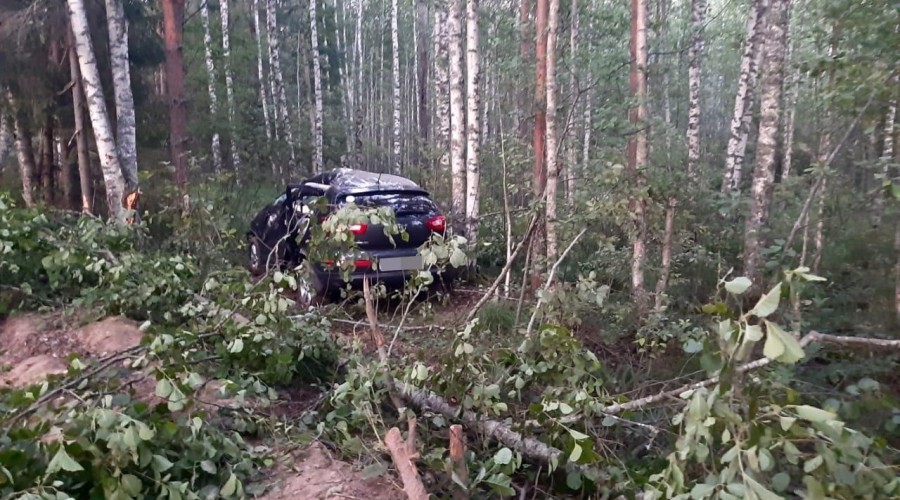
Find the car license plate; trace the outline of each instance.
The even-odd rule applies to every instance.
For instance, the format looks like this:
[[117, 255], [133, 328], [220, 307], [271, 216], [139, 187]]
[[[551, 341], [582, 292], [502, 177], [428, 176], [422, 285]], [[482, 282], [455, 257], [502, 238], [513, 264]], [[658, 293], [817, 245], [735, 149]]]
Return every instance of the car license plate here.
[[414, 270], [420, 270], [423, 266], [423, 260], [421, 255], [414, 255], [412, 256], [392, 257], [379, 259], [378, 264], [378, 270], [384, 272]]

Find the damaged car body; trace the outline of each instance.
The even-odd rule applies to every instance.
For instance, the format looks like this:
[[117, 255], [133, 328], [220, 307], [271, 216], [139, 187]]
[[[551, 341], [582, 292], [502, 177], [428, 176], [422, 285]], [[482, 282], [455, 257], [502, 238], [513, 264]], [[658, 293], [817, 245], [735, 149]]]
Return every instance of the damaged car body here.
[[[289, 184], [283, 194], [256, 215], [247, 234], [248, 254], [247, 268], [256, 276], [275, 268], [291, 268], [308, 261], [310, 293], [314, 296], [324, 296], [349, 284], [358, 287], [367, 279], [393, 288], [402, 287], [407, 280], [425, 267], [419, 249], [435, 234], [444, 234], [447, 221], [426, 190], [410, 180], [399, 176], [342, 168], [314, 176], [298, 184]], [[402, 230], [402, 237], [390, 234], [378, 219], [353, 221], [341, 227], [353, 235], [354, 248], [352, 253], [322, 256], [313, 254], [310, 238], [313, 221], [320, 223], [348, 205], [362, 209], [389, 210]], [[446, 284], [454, 279], [453, 272], [430, 269], [436, 279]], [[344, 265], [351, 258], [349, 273]]]

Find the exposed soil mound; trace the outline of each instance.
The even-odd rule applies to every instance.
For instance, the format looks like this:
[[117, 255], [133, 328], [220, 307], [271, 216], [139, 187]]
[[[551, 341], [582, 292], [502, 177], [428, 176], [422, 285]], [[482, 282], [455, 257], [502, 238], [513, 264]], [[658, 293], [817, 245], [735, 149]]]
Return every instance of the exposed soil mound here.
[[401, 490], [383, 478], [365, 479], [361, 473], [348, 463], [333, 459], [321, 444], [315, 442], [287, 466], [277, 469], [271, 480], [273, 488], [259, 498], [265, 500], [292, 500], [296, 499], [313, 500], [344, 500], [350, 498], [369, 500], [400, 500], [406, 498]]

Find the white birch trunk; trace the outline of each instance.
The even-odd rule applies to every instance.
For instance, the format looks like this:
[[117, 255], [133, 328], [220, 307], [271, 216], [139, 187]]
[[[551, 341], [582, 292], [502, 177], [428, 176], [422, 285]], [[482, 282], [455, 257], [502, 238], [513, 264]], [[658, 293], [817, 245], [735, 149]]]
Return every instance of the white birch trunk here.
[[122, 201], [125, 188], [125, 182], [118, 157], [116, 144], [108, 116], [99, 73], [90, 35], [90, 30], [83, 0], [67, 0], [68, 12], [75, 39], [75, 46], [78, 57], [88, 107], [106, 189], [106, 195], [110, 218], [121, 221], [124, 215]]
[[13, 109], [14, 129], [16, 138], [15, 142], [17, 157], [19, 165], [19, 174], [22, 185], [22, 197], [26, 207], [32, 207], [35, 205], [34, 188], [34, 173], [36, 169], [31, 135], [25, 123], [25, 115], [19, 108], [14, 99], [12, 93], [8, 91], [7, 94], [8, 99]]
[[736, 171], [738, 163], [743, 161], [746, 143], [746, 135], [748, 131], [744, 129], [745, 115], [750, 113], [752, 90], [756, 79], [755, 73], [757, 54], [760, 50], [759, 43], [763, 11], [762, 0], [751, 0], [750, 9], [747, 20], [746, 29], [746, 37], [743, 43], [738, 89], [735, 95], [733, 116], [730, 125], [726, 159], [725, 174], [722, 185], [722, 192], [735, 191], [739, 186], [741, 174]]
[[116, 142], [118, 149], [119, 162], [125, 182], [125, 192], [130, 193], [138, 189], [135, 109], [131, 85], [128, 45], [128, 27], [123, 8], [122, 0], [106, 0], [107, 23], [108, 27], [111, 70], [116, 109]]
[[451, 129], [450, 148], [451, 170], [452, 223], [457, 234], [465, 234], [465, 207], [466, 175], [465, 152], [466, 145], [465, 136], [465, 109], [463, 95], [463, 80], [462, 53], [463, 49], [462, 30], [462, 0], [450, 0], [447, 25], [449, 33], [449, 69], [450, 91], [450, 117]]
[[233, 76], [231, 64], [230, 35], [230, 15], [229, 0], [220, 0], [220, 13], [222, 30], [223, 61], [225, 76], [226, 94], [230, 135], [232, 166], [235, 171], [239, 170], [241, 163], [237, 145], [238, 141], [236, 124], [235, 119], [235, 106]]
[[447, 174], [450, 170], [450, 138], [451, 130], [449, 84], [448, 63], [448, 43], [447, 14], [442, 5], [436, 5], [434, 19], [434, 55], [435, 109], [437, 117], [437, 127], [436, 140], [438, 156], [438, 171]]
[[[363, 36], [362, 29], [362, 21], [364, 10], [364, 0], [357, 0], [356, 23], [356, 28], [354, 36], [356, 71], [356, 81], [358, 101], [354, 110], [354, 149], [361, 155], [362, 141], [362, 132], [364, 113], [362, 103], [364, 99], [364, 92], [363, 77], [365, 62], [363, 58], [362, 40]], [[371, 99], [368, 104], [371, 108]]]
[[[259, 96], [262, 106], [265, 130], [267, 143], [270, 143], [272, 138], [272, 125], [270, 116], [268, 103], [269, 99], [267, 93], [265, 82], [266, 81], [264, 69], [263, 56], [263, 50], [261, 28], [259, 18], [259, 0], [253, 0], [253, 18], [257, 49], [257, 67], [259, 87]], [[274, 162], [272, 165], [274, 175], [278, 173]]]
[[[783, 132], [783, 145], [782, 180], [790, 178], [793, 160], [793, 147], [795, 128], [796, 107], [800, 80], [800, 66], [792, 69], [785, 86], [784, 108], [786, 109]], [[787, 35], [787, 48], [786, 65], [792, 66], [798, 44], [797, 40], [792, 40], [792, 32], [796, 23], [791, 23]]]
[[645, 286], [644, 265], [646, 258], [646, 235], [647, 231], [646, 202], [642, 194], [646, 181], [643, 171], [646, 166], [648, 154], [648, 139], [645, 127], [647, 116], [646, 102], [647, 90], [646, 78], [647, 58], [647, 42], [646, 38], [647, 20], [646, 0], [632, 0], [631, 43], [632, 62], [630, 84], [633, 97], [637, 103], [630, 113], [629, 120], [632, 126], [639, 130], [629, 142], [628, 174], [634, 179], [634, 186], [637, 194], [632, 197], [631, 204], [636, 226], [631, 240], [633, 253], [631, 262], [632, 294], [637, 316], [641, 321], [646, 317], [648, 306], [648, 299]]
[[12, 149], [13, 143], [13, 138], [12, 127], [9, 125], [11, 120], [7, 113], [0, 111], [0, 171], [1, 173], [9, 153]]
[[689, 75], [689, 111], [687, 132], [688, 162], [688, 176], [695, 185], [698, 179], [698, 172], [700, 156], [701, 96], [701, 63], [704, 46], [704, 28], [707, 9], [707, 0], [691, 0], [691, 14], [692, 34], [690, 50]]
[[559, 133], [557, 119], [557, 77], [556, 73], [557, 49], [557, 35], [559, 20], [559, 0], [550, 0], [548, 14], [546, 74], [546, 157], [547, 174], [545, 215], [546, 239], [546, 254], [548, 264], [557, 261], [558, 251], [558, 240], [556, 228], [557, 210], [557, 193], [559, 172], [558, 157], [558, 139]]
[[479, 199], [480, 184], [479, 175], [480, 137], [481, 133], [479, 120], [480, 94], [479, 84], [480, 80], [479, 42], [478, 25], [478, 0], [466, 0], [466, 75], [467, 111], [466, 182], [466, 236], [473, 249], [478, 237]]
[[315, 101], [314, 134], [314, 148], [313, 171], [317, 173], [321, 172], [324, 167], [323, 144], [323, 131], [324, 121], [323, 98], [321, 71], [319, 53], [317, 23], [316, 0], [310, 0], [310, 33], [313, 68], [313, 73]]
[[84, 112], [84, 93], [77, 55], [74, 50], [74, 39], [71, 30], [67, 33], [70, 47], [69, 54], [70, 75], [72, 80], [73, 120], [75, 127], [81, 201], [81, 212], [88, 214], [92, 213], [92, 200], [93, 196], [87, 133]]
[[875, 203], [875, 214], [874, 227], [880, 226], [884, 211], [886, 193], [882, 185], [890, 179], [890, 168], [894, 155], [894, 143], [895, 123], [897, 112], [897, 100], [892, 100], [889, 105], [885, 119], [882, 151], [880, 157], [880, 162], [882, 167], [880, 183], [876, 192]]
[[[825, 211], [827, 195], [828, 180], [827, 173], [823, 171], [822, 175], [825, 176], [822, 180], [818, 195], [818, 206], [815, 233], [814, 234], [814, 245], [812, 265], [812, 269], [814, 273], [818, 273], [820, 266], [824, 248], [824, 233]], [[829, 154], [825, 153], [826, 157]]]
[[400, 107], [400, 83], [399, 50], [398, 15], [398, 0], [392, 0], [391, 7], [391, 36], [392, 58], [392, 114], [393, 118], [392, 139], [392, 159], [393, 171], [396, 175], [401, 173], [401, 153], [400, 140], [401, 128], [400, 118], [401, 114]]
[[[575, 171], [577, 152], [577, 141], [576, 137], [577, 129], [575, 108], [568, 113], [567, 129], [570, 138], [567, 143], [567, 159], [565, 167], [566, 199], [569, 208], [575, 207], [575, 194], [576, 190]], [[574, 107], [579, 101], [575, 98], [578, 94], [577, 77], [579, 73], [577, 65], [577, 42], [579, 30], [578, 0], [571, 0], [571, 21], [569, 54], [570, 64], [570, 78], [569, 93]]]
[[213, 131], [211, 143], [211, 150], [214, 169], [216, 173], [222, 172], [222, 159], [220, 137], [218, 130], [217, 109], [216, 74], [215, 64], [212, 51], [213, 43], [210, 27], [208, 3], [206, 0], [202, 0], [201, 11], [201, 16], [204, 33], [204, 38], [205, 60], [207, 73], [208, 85], [209, 107]]
[[584, 132], [582, 150], [582, 170], [587, 171], [590, 159], [591, 137], [592, 129], [592, 101], [590, 93], [587, 93], [585, 100], [583, 122]]
[[761, 233], [768, 223], [774, 183], [778, 128], [780, 122], [782, 89], [784, 77], [784, 63], [786, 35], [786, 16], [790, 0], [772, 0], [766, 13], [764, 45], [766, 65], [763, 70], [760, 89], [761, 113], [757, 151], [757, 160], [752, 182], [750, 212], [745, 223], [744, 260], [744, 273], [757, 286], [762, 283], [761, 278], [763, 265], [761, 251], [763, 245]]
[[[278, 117], [287, 142], [289, 147], [290, 156], [289, 161], [290, 175], [296, 175], [296, 156], [294, 136], [289, 113], [283, 75], [280, 64], [280, 55], [276, 7], [276, 0], [267, 0], [267, 28], [270, 62], [270, 69], [274, 84], [274, 96], [277, 100]], [[279, 167], [283, 173], [283, 167]]]

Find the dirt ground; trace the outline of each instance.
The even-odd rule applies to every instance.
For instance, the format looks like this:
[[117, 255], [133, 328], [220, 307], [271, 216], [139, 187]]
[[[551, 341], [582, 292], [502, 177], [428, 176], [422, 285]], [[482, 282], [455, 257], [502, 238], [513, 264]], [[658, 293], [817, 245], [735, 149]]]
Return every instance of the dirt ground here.
[[[58, 314], [28, 314], [0, 320], [0, 389], [25, 387], [41, 382], [51, 376], [66, 373], [71, 355], [77, 355], [84, 363], [140, 344], [143, 335], [136, 322], [120, 317], [112, 317], [77, 328], [69, 327], [76, 319]], [[266, 493], [259, 498], [267, 500], [333, 500], [342, 499], [389, 500], [405, 498], [400, 488], [386, 476], [368, 479], [351, 464], [335, 459], [325, 447], [316, 442], [305, 450], [283, 457], [269, 473]], [[289, 394], [290, 401], [281, 402], [289, 407], [307, 405], [308, 401], [294, 400], [309, 398], [309, 393]], [[212, 380], [207, 391], [212, 394], [217, 386]]]

